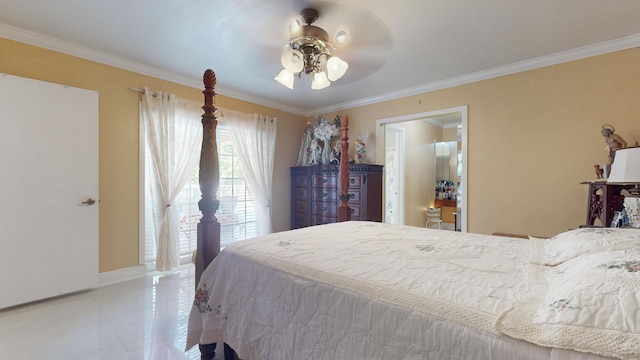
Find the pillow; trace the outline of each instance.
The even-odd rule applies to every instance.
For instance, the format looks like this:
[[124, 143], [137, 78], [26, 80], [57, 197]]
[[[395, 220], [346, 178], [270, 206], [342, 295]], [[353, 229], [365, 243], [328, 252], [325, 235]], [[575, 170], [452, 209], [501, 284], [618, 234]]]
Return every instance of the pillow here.
[[593, 252], [576, 257], [555, 267], [529, 266], [529, 289], [526, 295], [501, 316], [496, 324], [498, 330], [513, 337], [529, 341], [539, 345], [570, 349], [623, 359], [640, 359], [640, 262], [640, 249]]
[[565, 261], [580, 255], [596, 251], [626, 249], [640, 249], [640, 229], [618, 228], [611, 228], [603, 227], [601, 228], [581, 228], [561, 233], [548, 239], [543, 239], [530, 236], [531, 242], [531, 258], [530, 262], [534, 264], [555, 266]]

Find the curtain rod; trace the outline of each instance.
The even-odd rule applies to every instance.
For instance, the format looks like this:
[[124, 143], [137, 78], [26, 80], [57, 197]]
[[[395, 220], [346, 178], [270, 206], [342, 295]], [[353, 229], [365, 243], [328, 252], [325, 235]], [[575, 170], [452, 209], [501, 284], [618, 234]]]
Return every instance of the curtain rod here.
[[[141, 94], [145, 94], [145, 90], [140, 88], [134, 87], [129, 87], [129, 89], [133, 91]], [[151, 95], [155, 97], [156, 95], [157, 97], [157, 92], [153, 91], [155, 92], [151, 92]]]
[[[224, 110], [226, 109], [222, 108], [218, 107], [217, 109], [216, 107], [216, 116], [219, 117], [224, 117]], [[129, 87], [130, 90], [141, 94], [145, 94], [145, 90], [140, 88], [134, 87]], [[155, 92], [151, 92], [152, 96], [156, 97], [157, 96], [157, 92], [153, 91]], [[279, 124], [279, 120], [275, 118], [271, 117], [268, 117], [272, 119], [271, 121], [275, 120]]]

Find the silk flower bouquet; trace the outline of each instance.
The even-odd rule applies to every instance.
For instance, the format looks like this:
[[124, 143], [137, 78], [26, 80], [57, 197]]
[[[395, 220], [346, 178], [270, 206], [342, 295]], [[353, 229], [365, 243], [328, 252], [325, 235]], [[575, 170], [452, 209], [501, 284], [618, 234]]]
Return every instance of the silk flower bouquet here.
[[332, 138], [339, 135], [339, 129], [336, 123], [329, 123], [326, 119], [322, 117], [318, 117], [316, 122], [314, 126], [314, 137], [324, 142], [325, 146], [329, 146], [328, 141]]

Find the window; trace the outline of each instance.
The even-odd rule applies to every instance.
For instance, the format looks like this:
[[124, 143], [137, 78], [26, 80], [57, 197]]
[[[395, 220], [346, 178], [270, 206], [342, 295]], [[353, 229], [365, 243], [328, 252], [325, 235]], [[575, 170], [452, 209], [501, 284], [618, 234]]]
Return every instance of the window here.
[[217, 131], [220, 171], [220, 185], [218, 191], [217, 197], [220, 202], [219, 210], [217, 216], [221, 225], [221, 246], [223, 247], [234, 241], [256, 236], [257, 234], [256, 215], [256, 204], [254, 196], [245, 182], [242, 175], [237, 158], [234, 154], [231, 142], [230, 134], [226, 128], [218, 126]]
[[[257, 235], [256, 215], [256, 205], [255, 198], [243, 179], [231, 142], [229, 132], [225, 127], [217, 125], [217, 138], [220, 172], [220, 183], [216, 197], [221, 202], [216, 216], [221, 224], [221, 246], [223, 247], [235, 241], [255, 236]], [[201, 198], [198, 175], [198, 171], [196, 167], [190, 180], [181, 191], [174, 205], [178, 207], [180, 218], [180, 253], [183, 263], [191, 261], [191, 255], [197, 246], [197, 226], [202, 215], [198, 207], [198, 202]], [[146, 263], [155, 262], [155, 237], [147, 231], [146, 242]], [[147, 221], [151, 221], [149, 209], [147, 210]]]

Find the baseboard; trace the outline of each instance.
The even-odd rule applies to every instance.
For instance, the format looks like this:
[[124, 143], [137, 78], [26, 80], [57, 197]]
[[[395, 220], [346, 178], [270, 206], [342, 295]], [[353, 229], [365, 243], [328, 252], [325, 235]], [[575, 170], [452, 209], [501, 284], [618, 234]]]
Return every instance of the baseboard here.
[[99, 273], [99, 286], [104, 286], [109, 285], [142, 277], [146, 276], [147, 270], [146, 265], [140, 265], [102, 273]]

